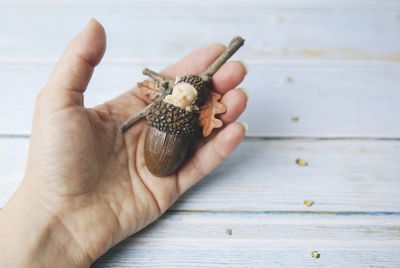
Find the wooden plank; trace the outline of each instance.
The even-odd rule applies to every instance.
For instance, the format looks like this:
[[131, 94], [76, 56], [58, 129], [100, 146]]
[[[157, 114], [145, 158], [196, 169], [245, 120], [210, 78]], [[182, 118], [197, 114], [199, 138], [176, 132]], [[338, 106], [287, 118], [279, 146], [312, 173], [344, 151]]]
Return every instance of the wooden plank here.
[[[180, 0], [171, 0], [167, 1], [155, 0], [117, 0], [110, 2], [106, 0], [60, 0], [56, 1], [46, 0], [4, 0], [0, 3], [0, 7], [83, 7], [114, 7], [141, 6], [157, 8], [158, 7], [162, 8], [171, 7], [208, 7], [211, 5], [218, 7], [224, 7], [228, 6], [226, 2], [222, 0], [217, 1], [213, 0], [194, 0], [190, 1]], [[238, 0], [229, 0], [229, 6], [242, 7], [281, 7], [285, 8], [290, 7], [304, 8], [337, 7], [345, 8], [388, 7], [398, 7], [400, 3], [396, 0], [337, 0], [334, 2], [327, 0], [249, 0], [245, 2]]]
[[210, 43], [221, 42], [225, 43], [234, 36], [240, 34], [247, 38], [246, 46], [237, 56], [247, 59], [277, 59], [282, 60], [305, 59], [353, 59], [395, 61], [400, 61], [400, 33], [399, 21], [400, 3], [392, 0], [379, 5], [380, 1], [354, 2], [357, 8], [343, 8], [345, 1], [341, 4], [324, 2], [319, 5], [312, 1], [298, 4], [294, 1], [281, 4], [277, 1], [263, 3], [259, 1], [224, 5], [217, 1], [200, 1], [170, 4], [162, 4], [166, 1], [153, 1], [144, 5], [142, 1], [137, 4], [131, 3], [117, 7], [112, 4], [94, 7], [92, 2], [87, 2], [86, 7], [74, 8], [0, 8], [0, 25], [7, 25], [1, 28], [0, 51], [0, 59], [27, 59], [58, 58], [65, 45], [84, 25], [93, 16], [103, 22], [108, 34], [108, 51], [106, 57], [114, 59], [138, 58], [156, 61], [162, 59], [175, 59], [197, 47]]
[[[334, 215], [317, 215], [297, 214], [293, 215], [259, 214], [250, 213], [242, 214], [198, 213], [168, 213], [154, 224], [138, 234], [129, 238], [111, 250], [96, 262], [95, 267], [239, 267], [332, 267], [397, 267], [400, 260], [400, 235], [398, 231], [400, 226], [400, 215], [385, 216], [359, 215], [340, 216]], [[314, 249], [320, 253], [320, 259], [313, 259], [310, 254]]]
[[[315, 137], [377, 137], [400, 138], [400, 95], [398, 89], [400, 82], [400, 65], [387, 63], [354, 64], [336, 63], [309, 63], [305, 64], [285, 63], [249, 62], [249, 76], [242, 84], [249, 92], [249, 102], [247, 110], [241, 119], [249, 124], [248, 136], [267, 137], [296, 137], [300, 136]], [[0, 65], [0, 88], [5, 89], [0, 92], [0, 134], [28, 135], [30, 131], [33, 107], [36, 94], [45, 83], [52, 67], [51, 63], [35, 64], [9, 63]], [[89, 106], [101, 103], [118, 95], [144, 78], [141, 74], [142, 67], [148, 66], [159, 70], [163, 64], [147, 64], [143, 62], [106, 62], [97, 69], [84, 101]], [[293, 121], [291, 117], [298, 117], [299, 121]]]
[[273, 249], [268, 249], [272, 246], [267, 244], [267, 247], [247, 250], [246, 248], [237, 250], [230, 249], [224, 250], [207, 249], [209, 245], [216, 241], [209, 241], [198, 245], [198, 248], [191, 249], [192, 243], [180, 249], [163, 249], [155, 248], [143, 250], [121, 249], [117, 249], [92, 266], [95, 267], [183, 267], [290, 267], [374, 267], [397, 268], [400, 260], [399, 255], [399, 250], [390, 248], [386, 250], [350, 250], [346, 251], [340, 249], [324, 250], [324, 256], [317, 260], [310, 257], [310, 250], [283, 249], [279, 250]]
[[[178, 211], [186, 210], [207, 211], [253, 211], [257, 212], [272, 211], [309, 211], [314, 212], [357, 211], [400, 212], [400, 165], [400, 145], [400, 141], [345, 140], [246, 140], [234, 154], [233, 156], [195, 187], [185, 194], [171, 209]], [[0, 173], [2, 177], [0, 181], [0, 205], [4, 205], [7, 199], [16, 188], [22, 176], [23, 172], [28, 140], [24, 139], [0, 138]], [[308, 166], [302, 167], [295, 164], [296, 158], [301, 158], [308, 162]], [[303, 204], [303, 200], [312, 200], [316, 203], [311, 207], [307, 207]]]

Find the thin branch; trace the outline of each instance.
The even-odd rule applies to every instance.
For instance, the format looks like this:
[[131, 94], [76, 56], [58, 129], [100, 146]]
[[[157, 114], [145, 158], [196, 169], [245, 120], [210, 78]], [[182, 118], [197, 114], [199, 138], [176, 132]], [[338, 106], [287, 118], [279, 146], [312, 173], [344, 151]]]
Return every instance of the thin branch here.
[[151, 103], [137, 113], [136, 113], [133, 115], [127, 120], [122, 124], [120, 126], [118, 129], [118, 130], [120, 133], [124, 133], [128, 128], [136, 122], [145, 117], [146, 117], [147, 114], [149, 110], [153, 105], [155, 103]]
[[119, 127], [118, 130], [121, 133], [123, 133], [133, 125], [133, 124], [146, 116], [149, 110], [153, 105], [155, 100], [163, 99], [166, 95], [171, 94], [174, 81], [148, 68], [144, 68], [146, 69], [143, 69], [143, 74], [148, 76], [155, 81], [159, 83], [161, 94], [160, 94], [147, 106], [137, 113], [134, 114]]
[[242, 37], [238, 36], [234, 38], [233, 38], [225, 50], [208, 68], [199, 75], [203, 80], [208, 81], [211, 79], [211, 78], [226, 61], [243, 45], [245, 41]]
[[159, 83], [160, 87], [162, 90], [163, 91], [173, 86], [174, 81], [170, 79], [165, 76], [158, 73], [148, 68], [144, 68], [142, 72], [144, 75], [148, 76]]
[[149, 110], [154, 104], [154, 102], [164, 98], [166, 95], [171, 94], [172, 90], [173, 89], [169, 87], [165, 89], [164, 90], [164, 91], [155, 98], [152, 103], [151, 103], [137, 113], [136, 113], [133, 115], [122, 124], [121, 125], [118, 129], [119, 133], [123, 133], [133, 125], [133, 124], [146, 116]]

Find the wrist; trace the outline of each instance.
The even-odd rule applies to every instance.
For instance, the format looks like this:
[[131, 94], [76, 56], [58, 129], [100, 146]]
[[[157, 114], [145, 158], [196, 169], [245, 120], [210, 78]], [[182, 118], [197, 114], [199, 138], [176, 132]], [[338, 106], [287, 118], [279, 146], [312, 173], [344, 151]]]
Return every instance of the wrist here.
[[61, 220], [58, 216], [46, 211], [37, 198], [33, 198], [33, 194], [28, 194], [21, 186], [0, 212], [0, 237], [2, 237], [0, 244], [1, 251], [0, 254], [0, 261], [7, 267], [86, 267], [90, 265], [90, 260], [83, 253], [72, 236], [63, 225]]

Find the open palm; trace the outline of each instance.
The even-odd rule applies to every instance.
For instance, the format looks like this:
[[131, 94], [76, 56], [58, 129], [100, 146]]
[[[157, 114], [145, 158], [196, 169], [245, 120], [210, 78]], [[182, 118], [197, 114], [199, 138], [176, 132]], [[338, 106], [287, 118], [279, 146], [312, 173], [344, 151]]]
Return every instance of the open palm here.
[[[145, 134], [147, 126], [145, 121], [138, 122], [123, 135], [117, 131], [118, 126], [131, 115], [148, 104], [148, 100], [135, 88], [112, 100], [93, 108], [85, 108], [83, 104], [83, 95], [95, 67], [100, 62], [105, 50], [105, 31], [98, 22], [93, 20], [71, 43], [60, 60], [47, 84], [37, 97], [28, 164], [22, 187], [30, 188], [31, 198], [40, 204], [46, 212], [57, 217], [79, 250], [71, 252], [72, 257], [91, 263], [111, 247], [126, 237], [136, 232], [160, 216], [183, 193], [223, 161], [243, 139], [245, 130], [243, 125], [234, 122], [245, 108], [247, 100], [246, 94], [242, 91], [234, 88], [242, 81], [247, 71], [240, 62], [234, 61], [226, 63], [215, 75], [212, 81], [215, 90], [223, 95], [222, 101], [227, 107], [227, 111], [221, 118], [224, 122], [225, 128], [208, 138], [198, 143], [194, 153], [175, 174], [167, 177], [157, 177], [151, 174], [145, 165], [143, 151]], [[194, 52], [164, 70], [163, 74], [172, 78], [178, 75], [201, 72], [224, 50], [224, 45], [211, 45]]]

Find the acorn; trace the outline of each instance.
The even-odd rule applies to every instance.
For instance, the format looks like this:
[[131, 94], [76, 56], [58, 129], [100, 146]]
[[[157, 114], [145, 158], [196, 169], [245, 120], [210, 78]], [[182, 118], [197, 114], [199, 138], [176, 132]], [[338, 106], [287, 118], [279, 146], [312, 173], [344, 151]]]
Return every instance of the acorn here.
[[173, 173], [183, 162], [188, 152], [190, 145], [200, 137], [201, 131], [199, 124], [199, 120], [198, 107], [204, 104], [210, 91], [209, 83], [205, 82], [203, 79], [196, 75], [188, 75], [178, 79], [173, 89], [171, 94], [164, 97], [164, 99], [156, 101], [148, 112], [146, 117], [149, 127], [146, 134], [144, 150], [145, 162], [151, 173], [157, 176], [167, 176]]
[[211, 78], [215, 73], [244, 43], [244, 39], [240, 37], [235, 37], [230, 43], [222, 54], [203, 72], [197, 75], [190, 74], [179, 77], [174, 81], [162, 75], [148, 69], [144, 69], [143, 74], [147, 75], [159, 84], [160, 90], [160, 94], [154, 100], [154, 101], [138, 113], [130, 118], [119, 127], [119, 131], [123, 132], [128, 129], [131, 125], [145, 116], [149, 126], [146, 133], [144, 148], [144, 156], [146, 165], [150, 172], [157, 176], [168, 176], [175, 172], [183, 163], [188, 153], [189, 149], [195, 142], [201, 138], [201, 129], [199, 119], [199, 111], [206, 102], [210, 95], [211, 89]]

